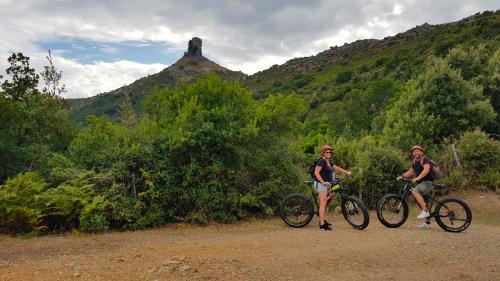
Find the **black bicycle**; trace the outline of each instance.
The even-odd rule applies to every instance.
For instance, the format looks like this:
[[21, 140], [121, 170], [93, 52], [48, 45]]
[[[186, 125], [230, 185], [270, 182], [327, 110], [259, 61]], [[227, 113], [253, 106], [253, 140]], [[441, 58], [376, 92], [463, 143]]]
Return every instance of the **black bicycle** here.
[[[434, 198], [436, 190], [441, 190], [446, 189], [446, 185], [435, 184], [432, 193], [424, 196], [430, 214], [429, 218], [434, 218], [439, 226], [446, 231], [451, 232], [462, 232], [470, 226], [472, 218], [472, 213], [468, 205], [462, 200], [454, 198], [447, 198], [442, 200], [438, 200]], [[409, 214], [408, 198], [412, 195], [412, 189], [411, 180], [405, 179], [401, 179], [405, 184], [404, 188], [397, 194], [388, 194], [381, 198], [377, 206], [377, 216], [380, 222], [387, 227], [392, 228], [397, 228], [405, 223]]]
[[[316, 197], [317, 194], [313, 185], [313, 181], [305, 181], [303, 182], [311, 187], [311, 196], [307, 196], [301, 193], [293, 193], [284, 197], [280, 206], [279, 213], [284, 222], [289, 226], [298, 228], [303, 227], [310, 223], [314, 215], [318, 215], [318, 203]], [[362, 200], [349, 194], [349, 189], [341, 185], [339, 183], [347, 177], [336, 179], [331, 182], [333, 188], [329, 190], [327, 207], [333, 201], [333, 197], [338, 195], [340, 199], [341, 210], [344, 217], [348, 223], [356, 229], [362, 230], [368, 226], [369, 222], [369, 215], [368, 210]]]

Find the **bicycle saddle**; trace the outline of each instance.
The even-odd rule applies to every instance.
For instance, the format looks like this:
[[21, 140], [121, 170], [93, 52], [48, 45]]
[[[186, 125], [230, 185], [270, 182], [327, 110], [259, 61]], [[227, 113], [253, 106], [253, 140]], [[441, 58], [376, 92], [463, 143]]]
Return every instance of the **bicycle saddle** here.
[[446, 189], [446, 185], [442, 184], [434, 184], [434, 188], [439, 190], [440, 189]]

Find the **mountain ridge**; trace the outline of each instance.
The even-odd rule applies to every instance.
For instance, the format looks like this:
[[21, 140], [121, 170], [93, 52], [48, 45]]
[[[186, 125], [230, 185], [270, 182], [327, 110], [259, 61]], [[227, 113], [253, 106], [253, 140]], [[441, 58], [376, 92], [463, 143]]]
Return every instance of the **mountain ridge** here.
[[[467, 43], [473, 44], [477, 41], [499, 41], [495, 31], [500, 27], [500, 11], [485, 11], [454, 22], [433, 25], [426, 23], [397, 34], [380, 39], [362, 39], [339, 46], [333, 46], [313, 56], [294, 58], [280, 65], [276, 65], [248, 76], [241, 72], [232, 71], [201, 56], [201, 38], [200, 42], [200, 54], [194, 55], [189, 53], [189, 49], [179, 61], [158, 73], [141, 78], [126, 86], [86, 99], [70, 100], [72, 118], [82, 123], [86, 114], [107, 115], [113, 118], [117, 115], [118, 100], [124, 100], [125, 96], [129, 97], [136, 109], [140, 112], [140, 101], [148, 95], [154, 87], [167, 87], [172, 88], [180, 82], [191, 82], [209, 72], [213, 72], [225, 79], [238, 80], [248, 89], [254, 91], [256, 97], [263, 97], [271, 93], [296, 91], [305, 96], [311, 103], [315, 99], [324, 99], [325, 94], [332, 84], [338, 83], [338, 75], [350, 76], [349, 72], [361, 72], [372, 69], [380, 68], [378, 75], [382, 77], [387, 75], [403, 82], [416, 72], [428, 55], [442, 55], [455, 46]], [[102, 106], [102, 97], [109, 99], [108, 106]], [[477, 34], [471, 38], [469, 32], [469, 28]]]

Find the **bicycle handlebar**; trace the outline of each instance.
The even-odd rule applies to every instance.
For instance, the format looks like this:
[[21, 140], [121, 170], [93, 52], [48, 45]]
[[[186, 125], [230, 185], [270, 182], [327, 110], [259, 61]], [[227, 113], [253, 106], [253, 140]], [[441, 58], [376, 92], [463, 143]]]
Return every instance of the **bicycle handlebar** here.
[[350, 177], [349, 175], [345, 175], [344, 177], [335, 179], [329, 183], [333, 184], [337, 184], [346, 179]]
[[407, 183], [412, 183], [412, 180], [408, 179], [400, 179], [399, 181]]
[[[345, 176], [341, 178], [335, 179], [330, 182], [332, 185], [337, 184], [351, 176], [347, 175], [345, 175]], [[304, 183], [309, 184], [313, 183], [315, 181], [310, 180], [306, 180], [305, 182], [304, 180]]]

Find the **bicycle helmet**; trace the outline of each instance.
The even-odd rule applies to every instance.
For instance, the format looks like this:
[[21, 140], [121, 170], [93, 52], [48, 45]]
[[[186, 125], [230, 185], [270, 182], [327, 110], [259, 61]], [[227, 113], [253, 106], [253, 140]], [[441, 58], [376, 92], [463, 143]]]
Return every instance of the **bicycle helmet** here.
[[333, 151], [333, 148], [331, 146], [327, 145], [323, 145], [320, 149], [321, 150], [321, 154], [323, 154], [328, 150]]
[[420, 151], [424, 152], [424, 148], [423, 150], [422, 146], [418, 145], [413, 145], [411, 149], [411, 153], [412, 152], [416, 149], [420, 150]]

